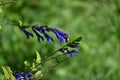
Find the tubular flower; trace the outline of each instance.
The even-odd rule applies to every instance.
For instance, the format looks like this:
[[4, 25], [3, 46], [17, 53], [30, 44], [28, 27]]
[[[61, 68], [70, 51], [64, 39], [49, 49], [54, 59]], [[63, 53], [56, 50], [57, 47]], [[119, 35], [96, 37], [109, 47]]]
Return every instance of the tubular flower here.
[[30, 77], [34, 76], [33, 75], [33, 74], [29, 72], [30, 73], [14, 73], [13, 75], [15, 76], [16, 80], [20, 80], [25, 79], [26, 80], [30, 80]]
[[37, 37], [39, 43], [41, 38], [42, 40], [43, 42], [44, 40], [43, 36], [41, 36], [38, 32], [37, 34], [37, 30], [36, 32], [33, 28], [33, 30]]
[[59, 51], [63, 53], [64, 54], [68, 54], [72, 57], [76, 55], [75, 54], [79, 52], [78, 47], [79, 47], [79, 43], [82, 39], [82, 37], [78, 37], [77, 39], [73, 41], [68, 43], [64, 46], [57, 51]]
[[[40, 26], [34, 25], [36, 26], [32, 26], [32, 29], [35, 34], [36, 34], [38, 42], [40, 42], [41, 38], [43, 42], [44, 40], [44, 36], [46, 38], [47, 42], [54, 41], [54, 39], [50, 36], [49, 36], [47, 32], [51, 32], [55, 34], [57, 38], [60, 43], [63, 42], [68, 42], [69, 40], [69, 35], [68, 34], [61, 31], [57, 29], [52, 28], [45, 26]], [[22, 30], [29, 40], [30, 35], [31, 36], [33, 37], [33, 34], [27, 31], [25, 31], [27, 30], [22, 28], [21, 30]], [[43, 36], [39, 35], [42, 34], [43, 34]], [[26, 27], [25, 25], [24, 27]]]
[[52, 37], [47, 34], [46, 31], [47, 31], [45, 26], [39, 26], [41, 27], [37, 26], [34, 28], [44, 35], [48, 42], [53, 41], [54, 41]]
[[72, 58], [73, 57], [76, 55], [74, 54], [80, 52], [77, 50], [71, 50], [67, 48], [62, 48], [58, 51], [60, 51], [65, 54], [69, 54]]
[[73, 57], [76, 55], [74, 54], [80, 52], [77, 50], [70, 50], [72, 51], [67, 50], [67, 53], [72, 57]]
[[34, 35], [26, 30], [22, 30], [28, 39], [29, 39], [30, 35], [32, 38], [33, 36]]
[[54, 32], [56, 36], [57, 37], [59, 42], [68, 42], [69, 40], [69, 35], [68, 34], [61, 31], [57, 29], [52, 30], [53, 34]]

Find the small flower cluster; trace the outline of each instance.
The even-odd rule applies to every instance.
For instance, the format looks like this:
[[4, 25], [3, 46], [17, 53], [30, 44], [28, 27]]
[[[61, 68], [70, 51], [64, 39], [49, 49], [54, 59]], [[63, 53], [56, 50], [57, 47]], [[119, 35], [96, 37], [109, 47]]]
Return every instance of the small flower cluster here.
[[[74, 54], [80, 52], [76, 49], [79, 47], [79, 41], [81, 41], [82, 37], [80, 37], [75, 40], [71, 42], [70, 42], [63, 47], [59, 49], [59, 51], [65, 54], [68, 54], [72, 57], [76, 55]], [[70, 48], [71, 48], [71, 49], [70, 50]]]
[[[41, 40], [44, 41], [44, 37], [46, 38], [47, 42], [54, 41], [54, 39], [51, 36], [49, 36], [47, 32], [51, 32], [55, 34], [59, 42], [68, 42], [69, 41], [69, 35], [67, 33], [65, 33], [57, 29], [51, 28], [47, 26], [37, 26], [37, 25], [36, 26], [32, 26], [32, 30], [33, 30], [33, 32], [36, 34], [38, 42], [40, 42]], [[26, 37], [29, 39], [30, 37], [34, 37], [34, 35], [26, 30], [26, 29], [23, 29], [23, 28], [20, 29], [24, 32], [25, 35], [26, 35]], [[45, 36], [43, 37], [43, 36]], [[21, 26], [22, 27], [22, 26]], [[25, 27], [25, 26], [24, 27]]]
[[34, 76], [33, 75], [33, 74], [29, 72], [27, 73], [16, 73], [16, 72], [12, 74], [15, 76], [16, 80], [22, 80], [22, 79], [26, 80], [30, 80], [30, 77]]

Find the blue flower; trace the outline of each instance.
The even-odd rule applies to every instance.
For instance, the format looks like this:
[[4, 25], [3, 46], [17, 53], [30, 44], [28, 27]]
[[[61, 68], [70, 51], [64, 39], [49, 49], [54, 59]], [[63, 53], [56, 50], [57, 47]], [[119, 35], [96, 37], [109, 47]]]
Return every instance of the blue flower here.
[[53, 38], [46, 33], [43, 33], [46, 38], [48, 42], [53, 41], [54, 41]]
[[69, 35], [68, 34], [61, 31], [57, 29], [55, 29], [51, 31], [54, 32], [56, 36], [57, 37], [59, 42], [68, 42], [69, 40]]
[[75, 42], [67, 44], [68, 47], [74, 48], [78, 48], [79, 47], [79, 43], [73, 43]]
[[30, 80], [30, 77], [34, 76], [33, 75], [33, 74], [29, 72], [30, 73], [14, 73], [13, 75], [15, 76], [16, 80], [22, 80], [20, 79]]
[[22, 30], [28, 39], [29, 39], [30, 36], [33, 37], [33, 34], [24, 29], [25, 30]]
[[[41, 38], [43, 42], [44, 40], [44, 36], [46, 38], [47, 42], [54, 41], [54, 40], [50, 35], [49, 37], [48, 32], [53, 32], [56, 36], [58, 40], [60, 43], [63, 42], [68, 42], [69, 40], [69, 35], [68, 34], [61, 31], [57, 29], [52, 28], [45, 26], [38, 26], [36, 25], [31, 27], [34, 33], [36, 34], [38, 42], [40, 42]], [[32, 37], [33, 37], [33, 34], [29, 32], [25, 29], [20, 29], [23, 31], [27, 38]], [[42, 34], [43, 34], [43, 36], [39, 35]], [[25, 25], [25, 27], [26, 27], [26, 26]], [[27, 25], [27, 27], [28, 27], [28, 26]]]
[[73, 49], [74, 50], [70, 50], [69, 48], [62, 48], [58, 50], [64, 54], [68, 54], [72, 57], [74, 57], [76, 52], [77, 53], [80, 51]]
[[43, 36], [41, 36], [38, 32], [37, 34], [37, 30], [36, 32], [33, 28], [33, 30], [37, 37], [39, 43], [41, 38], [42, 40], [43, 42], [44, 40]]
[[53, 41], [54, 41], [53, 38], [46, 33], [47, 30], [45, 26], [42, 26], [38, 27], [40, 26], [35, 26], [36, 31], [37, 30], [44, 35], [48, 42]]
[[76, 55], [74, 54], [80, 52], [77, 50], [67, 50], [67, 54], [68, 54], [72, 57], [73, 57]]

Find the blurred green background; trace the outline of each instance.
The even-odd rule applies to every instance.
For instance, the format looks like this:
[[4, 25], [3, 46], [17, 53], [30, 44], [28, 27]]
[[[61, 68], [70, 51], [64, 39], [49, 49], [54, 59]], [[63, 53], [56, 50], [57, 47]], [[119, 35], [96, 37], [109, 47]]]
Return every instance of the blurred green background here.
[[[55, 71], [53, 71], [43, 77], [46, 80], [100, 80], [119, 80], [120, 78], [120, 0], [18, 0], [17, 3], [4, 5], [5, 6], [0, 6], [0, 19], [1, 21], [5, 20], [13, 22], [17, 22], [19, 20], [23, 21], [24, 24], [28, 25], [28, 24], [32, 25], [36, 24], [43, 25], [47, 25], [51, 27], [58, 28], [70, 34], [72, 40], [80, 36], [83, 36], [83, 41], [81, 41], [79, 51], [80, 49], [80, 53], [75, 57], [57, 67]], [[38, 43], [36, 39], [31, 38], [28, 40], [24, 34], [20, 31], [18, 27], [11, 25], [7, 23], [0, 22], [0, 24], [2, 27], [0, 30], [0, 66], [5, 65], [6, 65], [10, 66], [13, 71], [24, 71], [24, 67], [23, 63], [25, 59], [26, 60], [32, 61], [35, 57], [35, 51], [38, 50], [41, 54], [41, 56], [44, 56], [59, 48], [60, 43], [59, 45], [56, 38], [56, 42], [46, 43], [47, 42]], [[0, 69], [0, 77], [2, 80], [3, 74], [2, 69]], [[9, 0], [7, 0], [0, 0], [5, 2]]]

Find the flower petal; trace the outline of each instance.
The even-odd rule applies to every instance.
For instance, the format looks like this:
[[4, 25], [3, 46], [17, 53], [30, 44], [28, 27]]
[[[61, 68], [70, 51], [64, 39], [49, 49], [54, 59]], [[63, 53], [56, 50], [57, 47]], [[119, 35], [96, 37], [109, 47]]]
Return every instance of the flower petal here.
[[48, 42], [53, 41], [54, 41], [53, 38], [46, 33], [43, 33]]
[[44, 41], [43, 35], [42, 37], [38, 32], [37, 34], [37, 30], [36, 32], [33, 28], [33, 30], [37, 37], [39, 43], [42, 38], [42, 41]]
[[33, 36], [34, 35], [26, 30], [22, 30], [28, 39], [29, 39], [30, 35], [32, 38]]
[[44, 26], [39, 26], [41, 27], [37, 26], [34, 28], [44, 35], [48, 42], [53, 41], [54, 41], [53, 38], [46, 33], [46, 27]]
[[52, 29], [51, 31], [55, 34], [58, 39], [59, 42], [68, 42], [69, 38], [69, 35], [57, 29]]

